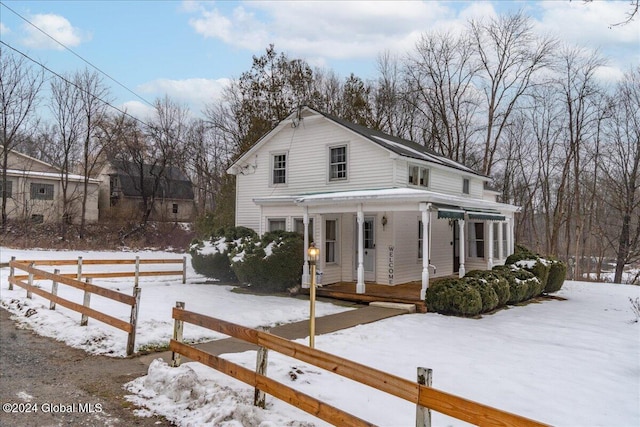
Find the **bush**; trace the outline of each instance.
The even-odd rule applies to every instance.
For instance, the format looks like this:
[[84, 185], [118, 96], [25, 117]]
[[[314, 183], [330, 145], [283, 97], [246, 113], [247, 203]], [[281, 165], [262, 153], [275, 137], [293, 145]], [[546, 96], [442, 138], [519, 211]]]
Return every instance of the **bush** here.
[[544, 287], [539, 278], [532, 273], [522, 268], [517, 269], [513, 270], [516, 280], [527, 286], [524, 300], [528, 300], [537, 296], [541, 294], [544, 288]]
[[482, 299], [478, 290], [466, 283], [462, 279], [452, 278], [436, 281], [430, 285], [426, 292], [425, 301], [428, 311], [437, 312], [443, 314], [450, 314], [464, 316], [474, 316], [478, 314], [482, 311]]
[[280, 292], [297, 285], [300, 281], [304, 259], [303, 250], [304, 242], [302, 236], [297, 233], [291, 232], [278, 231], [267, 233], [258, 241], [248, 238], [241, 238], [242, 242], [237, 245], [233, 251], [232, 266], [233, 270], [240, 281], [251, 286], [255, 290], [261, 292]]
[[501, 276], [508, 282], [509, 288], [509, 299], [507, 300], [507, 304], [514, 304], [519, 303], [525, 300], [527, 295], [529, 292], [529, 284], [517, 279], [514, 270], [509, 265], [503, 265], [499, 266], [495, 266], [492, 271]]
[[557, 260], [551, 260], [550, 263], [549, 273], [546, 285], [544, 289], [544, 293], [552, 293], [556, 292], [560, 290], [564, 282], [566, 276], [567, 268], [566, 264], [564, 262]]
[[468, 277], [464, 277], [463, 280], [468, 285], [477, 290], [480, 295], [482, 303], [482, 313], [490, 311], [497, 307], [499, 300], [497, 295], [493, 287], [489, 284], [487, 280], [482, 278]]
[[214, 278], [224, 282], [237, 282], [238, 278], [232, 268], [230, 259], [241, 239], [256, 240], [258, 235], [251, 229], [244, 227], [229, 227], [217, 229], [206, 241], [198, 240], [194, 240], [190, 246], [189, 251], [192, 258], [192, 266], [196, 272], [210, 278]]
[[507, 279], [501, 275], [495, 272], [486, 270], [474, 270], [467, 273], [464, 277], [472, 277], [486, 280], [493, 288], [498, 299], [498, 303], [497, 307], [505, 306], [510, 296], [509, 283]]

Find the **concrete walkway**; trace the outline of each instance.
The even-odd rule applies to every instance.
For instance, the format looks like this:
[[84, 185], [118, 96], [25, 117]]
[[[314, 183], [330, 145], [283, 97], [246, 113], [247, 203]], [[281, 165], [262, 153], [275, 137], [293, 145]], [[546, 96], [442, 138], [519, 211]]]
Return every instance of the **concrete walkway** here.
[[[409, 313], [408, 309], [401, 307], [395, 308], [370, 305], [351, 310], [316, 318], [315, 330], [317, 335], [325, 334], [348, 328], [381, 320], [403, 314]], [[214, 355], [243, 352], [256, 349], [256, 346], [234, 338], [227, 338], [195, 345], [196, 347]], [[281, 325], [270, 329], [269, 333], [291, 340], [309, 337], [309, 320]], [[167, 362], [171, 362], [171, 352], [148, 354], [139, 358], [144, 362], [162, 357]], [[189, 360], [183, 357], [183, 361]], [[190, 327], [187, 323], [185, 327]]]

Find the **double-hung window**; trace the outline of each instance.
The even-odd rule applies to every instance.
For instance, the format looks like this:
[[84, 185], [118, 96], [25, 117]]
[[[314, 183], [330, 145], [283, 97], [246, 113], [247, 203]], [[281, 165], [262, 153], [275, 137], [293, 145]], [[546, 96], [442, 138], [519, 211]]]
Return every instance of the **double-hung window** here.
[[468, 227], [469, 257], [476, 258], [484, 258], [484, 222], [469, 222]]
[[409, 173], [408, 184], [421, 187], [428, 187], [429, 183], [429, 172], [428, 168], [420, 166], [414, 165], [409, 165]]
[[279, 184], [286, 184], [287, 180], [286, 172], [287, 172], [287, 153], [279, 153], [273, 155], [272, 160], [272, 184], [276, 185]]
[[3, 189], [2, 181], [0, 181], [0, 196], [1, 196], [3, 191], [5, 192], [6, 196], [6, 198], [12, 198], [12, 181], [7, 180], [6, 183], [6, 187]]
[[269, 218], [268, 221], [268, 231], [272, 232], [281, 230], [284, 231], [286, 230], [286, 219], [284, 218]]
[[470, 180], [467, 178], [463, 178], [463, 183], [462, 190], [463, 194], [469, 194], [470, 192]]
[[31, 183], [30, 187], [30, 191], [31, 199], [44, 200], [53, 200], [54, 192], [54, 184], [47, 184]]
[[325, 220], [325, 263], [337, 263], [337, 220]]
[[329, 152], [329, 175], [330, 181], [345, 180], [347, 179], [347, 145], [342, 146], [330, 147]]

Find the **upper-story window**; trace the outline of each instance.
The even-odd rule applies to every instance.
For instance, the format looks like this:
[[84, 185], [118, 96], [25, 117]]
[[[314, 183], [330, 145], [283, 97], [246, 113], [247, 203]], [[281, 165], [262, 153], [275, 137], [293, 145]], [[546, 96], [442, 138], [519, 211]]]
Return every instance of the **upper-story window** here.
[[53, 200], [54, 192], [54, 184], [49, 184], [31, 183], [30, 187], [31, 199], [49, 200]]
[[463, 186], [462, 190], [463, 194], [469, 194], [470, 192], [470, 182], [468, 178], [464, 178], [463, 181]]
[[429, 169], [425, 167], [414, 165], [409, 165], [409, 173], [408, 184], [423, 187], [429, 187]]
[[287, 169], [287, 153], [279, 153], [272, 156], [272, 184], [285, 184], [287, 181], [286, 173]]
[[342, 146], [332, 147], [329, 150], [329, 176], [331, 181], [340, 180], [347, 180], [347, 149], [346, 144]]

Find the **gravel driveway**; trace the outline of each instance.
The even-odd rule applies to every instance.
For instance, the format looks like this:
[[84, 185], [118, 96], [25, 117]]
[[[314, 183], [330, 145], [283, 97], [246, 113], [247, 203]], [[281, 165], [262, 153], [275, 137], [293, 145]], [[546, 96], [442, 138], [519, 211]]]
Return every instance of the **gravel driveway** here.
[[127, 392], [121, 387], [127, 382], [147, 373], [148, 357], [142, 358], [118, 359], [101, 356], [92, 356], [79, 349], [75, 349], [55, 340], [37, 335], [31, 331], [18, 328], [10, 318], [10, 313], [0, 308], [0, 402], [2, 406], [0, 413], [0, 426], [24, 427], [66, 426], [168, 426], [173, 424], [160, 417], [142, 418], [133, 415], [135, 407], [123, 398]]

